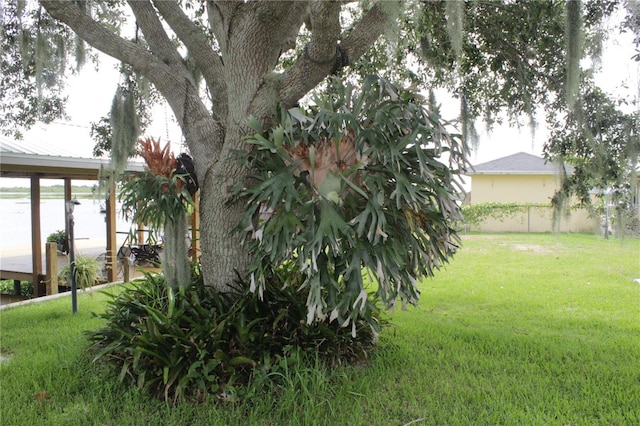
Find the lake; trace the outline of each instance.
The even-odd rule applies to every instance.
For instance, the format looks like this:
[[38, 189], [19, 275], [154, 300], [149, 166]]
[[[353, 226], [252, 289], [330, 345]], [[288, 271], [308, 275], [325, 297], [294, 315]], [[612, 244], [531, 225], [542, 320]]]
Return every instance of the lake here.
[[[5, 198], [0, 200], [0, 254], [5, 255], [10, 255], [12, 251], [16, 251], [26, 248], [30, 248], [31, 236], [30, 198]], [[105, 221], [106, 215], [100, 212], [100, 201], [89, 199], [80, 199], [80, 205], [75, 206], [74, 213], [74, 234], [76, 241], [90, 244], [93, 239], [97, 245], [106, 243], [106, 225]], [[56, 231], [65, 229], [64, 204], [64, 199], [43, 199], [40, 204], [41, 212], [41, 237], [44, 244], [47, 236]], [[117, 206], [117, 231], [128, 232], [130, 227], [129, 223], [121, 216], [119, 206]], [[125, 235], [118, 235], [118, 242], [124, 241]]]

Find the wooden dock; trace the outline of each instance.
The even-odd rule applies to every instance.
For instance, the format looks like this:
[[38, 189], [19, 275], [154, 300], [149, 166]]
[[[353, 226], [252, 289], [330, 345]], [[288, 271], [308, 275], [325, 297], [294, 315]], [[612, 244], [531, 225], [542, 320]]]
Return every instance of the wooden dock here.
[[[0, 279], [14, 281], [14, 294], [0, 294], [0, 305], [17, 302], [27, 299], [20, 295], [20, 281], [33, 281], [32, 265], [33, 261], [29, 247], [17, 247], [10, 249], [3, 249], [0, 253]], [[34, 298], [53, 295], [58, 293], [58, 271], [64, 266], [69, 264], [69, 255], [57, 252], [55, 243], [51, 243], [46, 250], [42, 260], [46, 273], [39, 276], [39, 285], [36, 291], [34, 286]], [[95, 240], [80, 240], [76, 242], [75, 252], [76, 256], [83, 255], [96, 258], [105, 252], [105, 240], [93, 239]], [[114, 281], [126, 281], [143, 276], [144, 272], [153, 272], [160, 273], [161, 269], [137, 264], [131, 265], [122, 265], [123, 274]], [[107, 282], [106, 276], [99, 280], [101, 284]]]
[[[14, 295], [20, 295], [20, 281], [34, 281], [33, 264], [33, 259], [31, 251], [29, 247], [14, 247], [16, 248], [3, 249], [0, 255], [0, 280], [14, 280]], [[58, 293], [58, 284], [57, 280], [58, 272], [63, 266], [69, 263], [69, 257], [68, 255], [57, 252], [55, 243], [48, 243], [42, 257], [42, 265], [45, 265], [43, 273], [38, 276], [38, 286], [34, 285], [34, 297]], [[77, 242], [75, 251], [76, 255], [83, 255], [95, 257], [105, 252], [103, 241], [99, 240], [86, 240]]]

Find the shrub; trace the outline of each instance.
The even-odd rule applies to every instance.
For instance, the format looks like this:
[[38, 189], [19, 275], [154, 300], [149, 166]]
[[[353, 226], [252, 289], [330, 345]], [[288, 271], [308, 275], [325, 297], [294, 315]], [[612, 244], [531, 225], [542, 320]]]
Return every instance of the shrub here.
[[511, 202], [507, 203], [493, 202], [487, 202], [478, 204], [464, 205], [461, 208], [464, 223], [470, 226], [477, 226], [489, 218], [501, 221], [514, 216], [520, 213], [526, 213], [530, 209], [548, 209], [552, 207], [551, 204], [531, 203], [523, 203]]
[[64, 230], [59, 230], [52, 233], [47, 237], [46, 242], [53, 242], [57, 243], [57, 250], [63, 253], [68, 253], [68, 243], [66, 233]]
[[[14, 294], [14, 280], [0, 280], [0, 293], [7, 294]], [[24, 296], [33, 297], [33, 287], [31, 281], [21, 281], [20, 286], [20, 295]]]
[[203, 284], [200, 268], [195, 266], [192, 272], [193, 279], [190, 285], [175, 289], [167, 286], [162, 276], [146, 274], [144, 279], [133, 282], [121, 293], [109, 301], [106, 312], [97, 316], [106, 320], [106, 326], [88, 334], [94, 361], [100, 361], [112, 366], [118, 371], [120, 381], [140, 388], [166, 400], [175, 402], [182, 398], [201, 400], [212, 394], [224, 400], [242, 395], [253, 372], [260, 372], [261, 377], [271, 377], [269, 373], [282, 367], [283, 360], [291, 358], [312, 360], [317, 357], [324, 363], [338, 363], [345, 359], [351, 362], [366, 357], [375, 340], [376, 333], [365, 321], [360, 322], [357, 340], [351, 337], [351, 330], [327, 322], [310, 326], [305, 323], [307, 293], [280, 286], [292, 271], [286, 269], [274, 271], [274, 280], [266, 287], [261, 302], [255, 293], [250, 292], [247, 283], [239, 282], [237, 290], [242, 295], [224, 295]]
[[[99, 272], [101, 267], [97, 259], [83, 255], [77, 255], [74, 260], [75, 266], [75, 279], [76, 285], [80, 288], [85, 289], [96, 284], [98, 282]], [[65, 282], [70, 284], [70, 265], [66, 264], [61, 269], [58, 274], [60, 281]]]

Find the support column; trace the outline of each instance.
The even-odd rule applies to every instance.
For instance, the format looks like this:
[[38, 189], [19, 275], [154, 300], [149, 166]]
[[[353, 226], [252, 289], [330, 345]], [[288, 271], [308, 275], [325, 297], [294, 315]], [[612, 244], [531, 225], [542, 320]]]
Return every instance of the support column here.
[[[72, 185], [71, 178], [66, 177], [64, 180], [64, 206], [66, 206], [66, 203], [72, 199]], [[69, 226], [68, 214], [65, 207], [65, 221], [64, 219], [65, 227], [65, 238], [64, 249], [66, 253], [69, 253], [68, 241], [69, 231], [70, 233]]]
[[108, 282], [113, 282], [118, 280], [117, 274], [118, 268], [116, 230], [116, 204], [115, 185], [113, 185], [109, 188], [106, 203], [106, 215], [105, 219], [106, 225], [106, 234], [107, 244], [106, 251], [107, 255], [105, 260], [107, 267], [106, 269]]
[[42, 295], [39, 289], [41, 275], [43, 270], [42, 265], [42, 248], [41, 233], [40, 210], [40, 179], [36, 176], [32, 176], [30, 180], [31, 214], [31, 227], [32, 237], [31, 241], [32, 249], [32, 280], [34, 297], [38, 297]]
[[45, 279], [46, 285], [46, 295], [58, 294], [58, 267], [57, 242], [48, 242], [46, 245], [46, 275]]

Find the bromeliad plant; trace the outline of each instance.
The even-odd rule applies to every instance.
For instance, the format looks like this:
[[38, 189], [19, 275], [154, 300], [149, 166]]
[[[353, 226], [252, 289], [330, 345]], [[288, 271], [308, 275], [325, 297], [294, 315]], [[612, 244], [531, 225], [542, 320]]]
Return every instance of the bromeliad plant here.
[[200, 267], [193, 263], [191, 284], [175, 289], [167, 285], [162, 275], [147, 275], [144, 280], [136, 280], [110, 299], [106, 311], [98, 316], [106, 322], [101, 329], [87, 333], [91, 342], [90, 351], [94, 361], [113, 368], [119, 375], [119, 381], [129, 386], [135, 386], [167, 401], [190, 400], [202, 400], [211, 394], [224, 402], [242, 395], [249, 396], [254, 391], [244, 387], [256, 374], [264, 379], [284, 377], [282, 369], [294, 367], [287, 362], [290, 355], [297, 354], [300, 361], [319, 360], [331, 365], [338, 363], [359, 361], [366, 358], [373, 344], [373, 333], [367, 324], [361, 321], [358, 325], [358, 339], [352, 338], [348, 329], [341, 328], [337, 324], [305, 325], [306, 297], [288, 288], [282, 289], [283, 282], [295, 280], [296, 271], [284, 266], [278, 269], [265, 287], [262, 300], [258, 300], [257, 294], [250, 292], [248, 283], [238, 282], [235, 294], [222, 294], [212, 287], [204, 285]]
[[354, 335], [359, 318], [366, 320], [373, 313], [366, 283], [373, 282], [376, 296], [392, 309], [400, 299], [404, 307], [417, 301], [419, 296], [417, 281], [430, 276], [454, 255], [460, 241], [453, 226], [461, 217], [458, 199], [463, 191], [457, 179], [467, 168], [467, 148], [460, 136], [448, 132], [437, 108], [428, 109], [417, 95], [398, 89], [382, 78], [369, 76], [359, 91], [334, 79], [327, 94], [315, 97], [311, 107], [282, 111], [279, 124], [265, 134], [257, 121], [250, 124], [258, 132], [247, 140], [254, 148], [241, 156], [249, 167], [256, 171], [251, 185], [238, 189], [238, 194], [245, 197], [247, 210], [241, 224], [255, 259], [249, 270], [252, 289], [262, 292], [275, 268], [290, 262], [299, 270], [299, 280], [288, 284], [307, 294], [307, 323], [336, 321], [343, 326], [351, 325]]
[[155, 229], [164, 229], [164, 255], [166, 260], [162, 264], [163, 271], [168, 285], [175, 287], [187, 285], [190, 281], [190, 270], [187, 249], [185, 244], [186, 224], [186, 213], [193, 200], [188, 188], [189, 176], [177, 172], [179, 163], [171, 152], [169, 142], [161, 149], [159, 139], [148, 138], [140, 141], [139, 155], [145, 159], [147, 166], [145, 172], [131, 175], [126, 181], [120, 194], [124, 214], [135, 223], [143, 223]]

